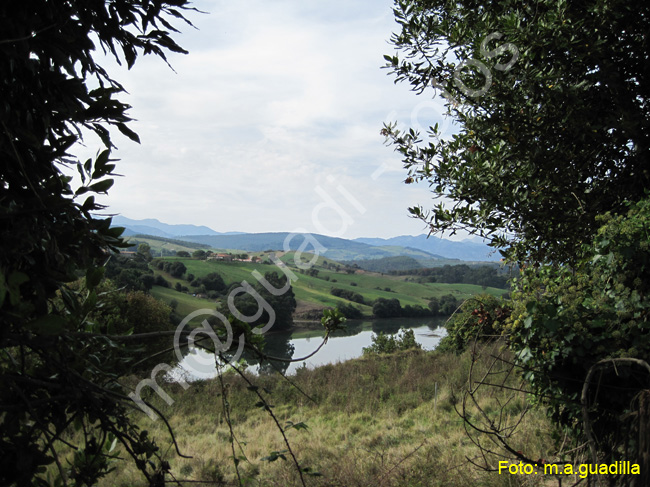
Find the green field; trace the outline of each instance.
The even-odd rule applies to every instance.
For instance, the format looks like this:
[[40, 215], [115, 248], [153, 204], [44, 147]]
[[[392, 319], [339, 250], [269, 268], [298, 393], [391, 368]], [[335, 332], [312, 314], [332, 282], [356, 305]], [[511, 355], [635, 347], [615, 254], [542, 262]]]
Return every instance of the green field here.
[[[320, 257], [310, 268], [319, 272], [316, 276], [306, 274], [296, 266], [293, 252], [282, 255], [281, 260], [286, 263], [285, 271], [292, 274], [296, 278], [292, 284], [296, 299], [299, 303], [298, 311], [311, 308], [335, 307], [339, 303], [349, 303], [344, 299], [333, 296], [330, 292], [333, 287], [349, 290], [361, 294], [369, 303], [378, 298], [397, 298], [402, 306], [409, 305], [426, 306], [431, 298], [451, 294], [461, 300], [477, 294], [486, 293], [498, 296], [507, 293], [505, 289], [485, 288], [477, 285], [463, 284], [421, 283], [406, 281], [404, 276], [391, 276], [359, 270], [349, 274], [345, 265]], [[254, 269], [263, 275], [267, 272], [282, 273], [283, 269], [273, 264], [268, 264], [245, 262], [231, 262], [185, 258], [168, 257], [164, 260], [183, 262], [187, 269], [186, 275], [190, 273], [199, 278], [213, 272], [218, 272], [227, 284], [240, 283], [245, 280], [255, 285]], [[210, 305], [214, 306], [214, 301], [196, 298], [189, 294], [176, 292], [176, 290], [156, 287], [152, 291], [155, 296], [168, 302], [175, 298], [178, 303], [177, 313], [185, 313]], [[188, 287], [191, 293], [197, 292], [185, 280], [174, 278], [157, 270], [155, 272], [164, 276], [173, 286], [178, 282]], [[358, 305], [367, 317], [373, 313], [370, 305]], [[263, 253], [250, 253], [265, 259], [269, 256]]]
[[151, 238], [143, 236], [132, 237], [127, 237], [126, 240], [131, 242], [146, 243], [150, 246], [151, 252], [153, 256], [159, 255], [162, 250], [178, 252], [179, 251], [188, 251], [190, 254], [196, 250], [196, 247], [190, 247], [177, 243], [164, 240], [166, 239]]
[[207, 308], [214, 309], [215, 305], [214, 301], [207, 299], [203, 299], [194, 297], [190, 294], [182, 293], [178, 292], [173, 289], [159, 286], [154, 286], [151, 291], [151, 294], [158, 299], [169, 303], [173, 300], [177, 301], [176, 313], [182, 316], [185, 316], [198, 309]]

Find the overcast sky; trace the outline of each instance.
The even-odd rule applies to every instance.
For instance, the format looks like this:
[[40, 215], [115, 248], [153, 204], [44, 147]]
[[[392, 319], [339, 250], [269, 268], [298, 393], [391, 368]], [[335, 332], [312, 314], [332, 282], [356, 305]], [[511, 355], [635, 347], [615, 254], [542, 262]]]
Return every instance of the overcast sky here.
[[[395, 29], [391, 0], [266, 0], [201, 0], [194, 5], [208, 14], [188, 14], [198, 30], [184, 26], [176, 39], [191, 54], [169, 56], [176, 74], [162, 61], [154, 57], [141, 58], [132, 70], [112, 67], [111, 72], [130, 93], [124, 100], [131, 104], [132, 128], [142, 137], [140, 146], [116, 134], [119, 179], [104, 201], [111, 211], [133, 219], [156, 218], [164, 222], [206, 225], [217, 231], [257, 232], [306, 230], [345, 238], [378, 237], [426, 233], [423, 223], [409, 217], [407, 207], [416, 204], [431, 205], [431, 196], [425, 185], [405, 185], [406, 173], [398, 156], [379, 133], [385, 121], [396, 121], [404, 125], [426, 127], [442, 120], [439, 97], [417, 96], [404, 84], [396, 85], [383, 66], [383, 55], [393, 52], [388, 40]], [[94, 153], [99, 145], [88, 138], [86, 149]]]

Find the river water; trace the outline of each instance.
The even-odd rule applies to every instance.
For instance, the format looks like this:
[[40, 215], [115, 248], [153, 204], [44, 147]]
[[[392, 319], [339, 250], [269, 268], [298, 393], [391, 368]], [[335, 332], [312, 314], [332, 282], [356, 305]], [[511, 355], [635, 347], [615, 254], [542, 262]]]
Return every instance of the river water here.
[[[413, 330], [417, 342], [426, 350], [434, 349], [446, 332], [443, 326], [446, 318], [400, 318], [362, 321], [347, 321], [347, 330], [333, 334], [325, 345], [314, 355], [303, 361], [290, 363], [277, 361], [260, 363], [249, 357], [249, 370], [257, 373], [278, 370], [287, 374], [292, 374], [300, 367], [312, 368], [331, 363], [340, 362], [361, 356], [364, 348], [372, 344], [372, 336], [381, 332], [388, 334], [397, 333], [401, 326]], [[286, 359], [297, 359], [311, 354], [322, 343], [323, 331], [317, 328], [312, 329], [303, 329], [289, 333], [269, 333], [265, 335], [266, 345], [264, 350], [267, 355]], [[213, 355], [194, 347], [184, 358], [166, 377], [170, 380], [177, 380], [181, 377], [188, 381], [215, 378], [217, 373]]]

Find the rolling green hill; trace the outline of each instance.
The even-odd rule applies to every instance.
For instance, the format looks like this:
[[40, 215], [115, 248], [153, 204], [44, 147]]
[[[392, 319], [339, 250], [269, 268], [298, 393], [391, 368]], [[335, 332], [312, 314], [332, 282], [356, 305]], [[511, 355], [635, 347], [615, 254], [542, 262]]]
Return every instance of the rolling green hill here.
[[150, 246], [152, 255], [157, 255], [163, 250], [176, 252], [181, 251], [186, 251], [190, 253], [198, 249], [210, 249], [210, 246], [198, 243], [167, 238], [148, 235], [134, 235], [126, 238], [129, 243], [146, 243]]
[[[488, 293], [496, 295], [504, 294], [506, 290], [466, 284], [419, 283], [408, 280], [403, 276], [388, 276], [361, 270], [355, 270], [321, 256], [317, 260], [306, 273], [297, 267], [294, 259], [296, 254], [291, 252], [281, 255], [280, 259], [286, 263], [285, 271], [290, 272], [297, 278], [292, 284], [294, 293], [299, 305], [296, 313], [327, 307], [334, 307], [341, 303], [351, 303], [346, 300], [332, 295], [330, 290], [334, 287], [361, 294], [368, 304], [353, 304], [359, 307], [366, 316], [372, 315], [372, 301], [378, 298], [397, 298], [402, 306], [409, 305], [426, 306], [431, 298], [451, 294], [461, 300], [480, 293]], [[197, 277], [202, 277], [213, 272], [219, 273], [227, 284], [240, 283], [244, 280], [252, 284], [257, 283], [252, 273], [255, 269], [263, 275], [267, 272], [282, 272], [281, 268], [273, 264], [256, 263], [235, 261], [231, 262], [170, 257], [164, 259], [183, 262], [187, 269], [186, 275], [190, 273]], [[178, 314], [189, 313], [193, 309], [205, 308], [207, 299], [199, 299], [191, 295], [197, 291], [187, 281], [174, 278], [156, 269], [156, 274], [162, 274], [173, 286], [178, 282], [188, 287], [190, 294], [178, 292], [172, 289], [154, 287], [153, 294], [168, 302], [175, 298], [178, 303]], [[225, 298], [218, 298], [225, 310]], [[268, 254], [258, 254], [263, 260]], [[217, 299], [208, 302], [214, 306]]]

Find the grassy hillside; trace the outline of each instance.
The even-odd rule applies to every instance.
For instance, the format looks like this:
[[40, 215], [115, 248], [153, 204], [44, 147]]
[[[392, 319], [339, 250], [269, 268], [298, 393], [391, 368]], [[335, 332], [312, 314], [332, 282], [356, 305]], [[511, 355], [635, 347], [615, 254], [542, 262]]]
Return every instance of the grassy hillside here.
[[[302, 272], [295, 264], [295, 253], [291, 252], [281, 255], [280, 259], [287, 264], [287, 269], [295, 274], [297, 279], [293, 284], [293, 290], [300, 305], [300, 309], [319, 309], [325, 307], [334, 307], [339, 303], [347, 303], [348, 301], [331, 295], [330, 291], [334, 287], [359, 293], [369, 302], [381, 297], [386, 299], [397, 298], [402, 305], [417, 305], [426, 306], [431, 298], [452, 294], [460, 300], [483, 292], [498, 295], [504, 294], [506, 290], [466, 284], [419, 283], [407, 281], [404, 276], [390, 276], [359, 270], [349, 273], [346, 266], [321, 256], [311, 268], [318, 275], [309, 275]], [[199, 260], [188, 258], [166, 258], [181, 261], [186, 266], [187, 272], [197, 277], [202, 277], [213, 272], [218, 272], [226, 283], [239, 283], [245, 280], [254, 285], [253, 270], [257, 270], [263, 275], [267, 272], [282, 272], [277, 266], [259, 263], [241, 262], [228, 262], [212, 260]], [[174, 298], [179, 302], [178, 313], [185, 312], [193, 306], [197, 309], [205, 306], [205, 300], [200, 301], [187, 294], [177, 292], [173, 290], [155, 287], [153, 293], [168, 302]], [[174, 285], [178, 282], [189, 287], [187, 282], [164, 274], [166, 279]], [[371, 306], [359, 305], [365, 315], [371, 316]], [[258, 253], [261, 259], [267, 259], [268, 254]], [[196, 291], [190, 287], [190, 291]]]
[[185, 316], [198, 309], [206, 308], [213, 309], [215, 305], [214, 301], [207, 299], [203, 299], [195, 297], [190, 294], [180, 293], [172, 289], [159, 286], [154, 286], [151, 291], [151, 294], [158, 299], [169, 303], [173, 300], [177, 301], [176, 313], [181, 316]]
[[[319, 477], [306, 477], [306, 485], [313, 487], [406, 487], [467, 486], [500, 487], [526, 485], [557, 485], [540, 475], [531, 484], [526, 477], [482, 471], [472, 466], [467, 459], [482, 462], [480, 451], [468, 437], [454, 408], [460, 406], [471, 362], [477, 375], [485, 372], [487, 359], [494, 350], [490, 349], [479, 355], [409, 351], [391, 355], [372, 356], [298, 372], [290, 383], [276, 376], [248, 377], [269, 400], [280, 425], [306, 423], [307, 429], [287, 429], [286, 434], [292, 449], [301, 465], [319, 473]], [[197, 481], [212, 481], [221, 486], [239, 486], [233, 464], [229, 430], [221, 397], [226, 390], [241, 476], [247, 479], [243, 485], [289, 487], [301, 485], [281, 435], [269, 414], [255, 404], [259, 400], [242, 379], [233, 373], [225, 375], [223, 390], [218, 379], [195, 382], [186, 390], [175, 384], [165, 384], [164, 389], [175, 401], [168, 405], [154, 395], [151, 400], [166, 416], [174, 430], [181, 452], [192, 458], [180, 458], [171, 446], [165, 424], [160, 420], [153, 422], [141, 414], [141, 428], [148, 430], [162, 448], [176, 478]], [[528, 413], [509, 443], [533, 458], [549, 458], [551, 424], [540, 410]], [[479, 405], [495, 420], [504, 421], [499, 415], [504, 404], [507, 421], [514, 423], [527, 405], [524, 393], [486, 388], [478, 396]], [[142, 481], [132, 465], [122, 465], [100, 482], [101, 486], [141, 485]], [[285, 452], [287, 460], [263, 461], [272, 452]], [[492, 457], [494, 465], [504, 458]], [[476, 409], [468, 403], [469, 412]]]
[[146, 243], [150, 246], [152, 255], [156, 256], [162, 250], [178, 252], [179, 251], [186, 251], [190, 253], [198, 249], [207, 249], [210, 247], [202, 244], [166, 238], [146, 235], [129, 236], [126, 240], [131, 243]]

